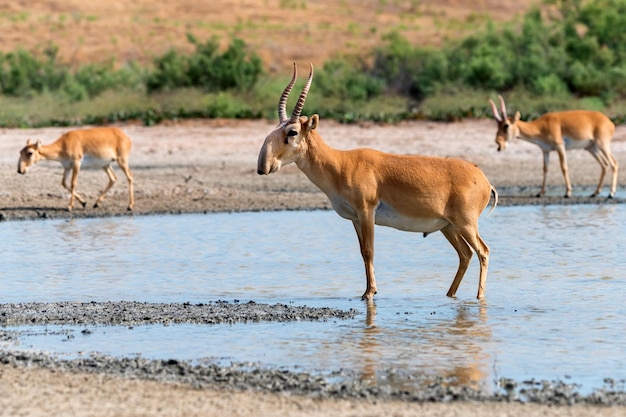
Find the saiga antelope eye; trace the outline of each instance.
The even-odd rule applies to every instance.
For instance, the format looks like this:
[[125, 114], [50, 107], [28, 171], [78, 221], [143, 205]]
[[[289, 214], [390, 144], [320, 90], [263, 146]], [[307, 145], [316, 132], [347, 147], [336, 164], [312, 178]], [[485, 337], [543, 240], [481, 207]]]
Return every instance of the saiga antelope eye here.
[[285, 138], [285, 144], [289, 143], [288, 142], [289, 137], [297, 136], [298, 132], [294, 130], [290, 130]]

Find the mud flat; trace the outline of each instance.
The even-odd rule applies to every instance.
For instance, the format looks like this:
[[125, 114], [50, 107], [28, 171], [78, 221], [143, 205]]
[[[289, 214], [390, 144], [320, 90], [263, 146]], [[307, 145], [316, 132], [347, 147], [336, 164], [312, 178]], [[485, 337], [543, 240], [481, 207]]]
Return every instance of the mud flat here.
[[[626, 406], [626, 393], [623, 389], [624, 381], [606, 381], [606, 387], [584, 395], [578, 391], [576, 385], [557, 381], [517, 381], [501, 378], [496, 390], [458, 384], [449, 379], [426, 377], [415, 383], [421, 388], [415, 391], [397, 390], [388, 385], [371, 386], [349, 371], [338, 370], [316, 375], [304, 372], [260, 367], [254, 363], [233, 363], [227, 366], [210, 363], [193, 363], [176, 359], [154, 360], [139, 357], [119, 358], [96, 354], [85, 357], [61, 360], [47, 353], [0, 350], [0, 359], [2, 376], [8, 367], [25, 370], [36, 368], [67, 374], [92, 374], [157, 382], [165, 384], [179, 384], [197, 389], [286, 395], [328, 400], [397, 401], [416, 403], [433, 402], [528, 403], [555, 406]], [[343, 311], [338, 309], [249, 302], [218, 302], [197, 304], [181, 303], [97, 302], [24, 303], [0, 305], [0, 322], [1, 326], [27, 324], [60, 324], [85, 326], [86, 330], [91, 326], [189, 323], [209, 325], [266, 321], [320, 320], [325, 321], [348, 320], [359, 314], [356, 310]], [[20, 331], [2, 330], [0, 334], [0, 341], [11, 341], [20, 337]], [[401, 370], [387, 369], [388, 379]]]

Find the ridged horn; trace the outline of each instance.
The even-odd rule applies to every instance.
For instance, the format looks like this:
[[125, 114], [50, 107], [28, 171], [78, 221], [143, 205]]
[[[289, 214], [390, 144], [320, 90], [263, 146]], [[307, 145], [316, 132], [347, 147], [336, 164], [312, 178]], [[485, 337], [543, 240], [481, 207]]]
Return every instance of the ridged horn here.
[[507, 118], [507, 112], [504, 100], [501, 95], [498, 96], [501, 106], [502, 116], [503, 118]]
[[493, 100], [489, 99], [489, 101], [494, 117], [498, 122], [502, 122], [503, 120], [500, 116], [496, 106]]
[[288, 98], [297, 78], [297, 73], [296, 64], [294, 61], [293, 75], [291, 80], [284, 90], [279, 101], [278, 108], [279, 122], [281, 123], [287, 120], [286, 106]]
[[295, 123], [300, 116], [311, 84], [313, 76], [313, 66], [310, 62], [310, 73], [306, 83], [301, 93], [294, 109], [289, 120], [290, 123]]

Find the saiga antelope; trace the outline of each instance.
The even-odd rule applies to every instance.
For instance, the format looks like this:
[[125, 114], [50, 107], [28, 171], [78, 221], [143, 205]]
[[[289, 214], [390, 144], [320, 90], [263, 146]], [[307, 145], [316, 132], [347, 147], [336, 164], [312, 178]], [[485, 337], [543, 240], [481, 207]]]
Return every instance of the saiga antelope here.
[[278, 106], [279, 124], [266, 138], [259, 154], [257, 172], [262, 175], [276, 172], [284, 165], [293, 163], [317, 186], [328, 196], [335, 211], [342, 217], [352, 221], [358, 237], [365, 267], [366, 287], [362, 299], [372, 299], [377, 290], [374, 272], [374, 224], [389, 226], [401, 230], [429, 234], [440, 230], [457, 252], [460, 260], [458, 269], [447, 295], [454, 297], [472, 257], [472, 249], [477, 253], [480, 264], [480, 274], [477, 297], [483, 299], [488, 267], [489, 249], [478, 233], [478, 218], [494, 196], [493, 208], [497, 205], [497, 192], [480, 169], [473, 164], [459, 159], [389, 154], [370, 149], [336, 150], [327, 145], [317, 131], [320, 116], [315, 114], [309, 118], [301, 114], [313, 77], [313, 66], [295, 107], [289, 119], [286, 113], [286, 102], [296, 79], [295, 63], [292, 79], [281, 95]]
[[542, 197], [545, 193], [550, 151], [556, 151], [560, 160], [560, 164], [566, 187], [565, 197], [570, 198], [572, 190], [568, 169], [566, 151], [572, 149], [585, 149], [594, 157], [601, 167], [600, 179], [597, 187], [591, 197], [598, 196], [601, 192], [607, 168], [611, 166], [612, 172], [611, 188], [607, 198], [614, 198], [616, 191], [618, 172], [618, 163], [611, 151], [610, 144], [614, 134], [615, 126], [607, 116], [597, 111], [576, 110], [547, 113], [532, 121], [526, 122], [520, 120], [520, 111], [516, 112], [513, 118], [508, 118], [504, 99], [498, 95], [501, 107], [502, 117], [498, 112], [495, 104], [490, 98], [489, 102], [497, 125], [496, 141], [499, 151], [504, 150], [511, 139], [518, 137], [540, 147], [543, 154], [543, 183], [537, 197]]
[[[129, 190], [129, 201], [128, 210], [132, 210], [134, 205], [133, 178], [128, 162], [131, 148], [131, 140], [123, 131], [114, 127], [101, 127], [97, 128], [70, 131], [64, 134], [52, 144], [43, 145], [40, 140], [33, 144], [28, 138], [26, 145], [20, 152], [17, 170], [18, 174], [25, 174], [31, 166], [43, 159], [58, 161], [63, 165], [64, 170], [61, 185], [70, 192], [69, 211], [74, 208], [74, 199], [77, 199], [85, 208], [86, 202], [76, 191], [77, 177], [82, 165], [99, 167], [103, 168], [109, 179], [109, 183], [94, 204], [94, 208], [99, 206], [106, 194], [118, 179], [110, 164], [115, 161], [127, 177]], [[69, 188], [67, 182], [71, 172], [71, 180]]]

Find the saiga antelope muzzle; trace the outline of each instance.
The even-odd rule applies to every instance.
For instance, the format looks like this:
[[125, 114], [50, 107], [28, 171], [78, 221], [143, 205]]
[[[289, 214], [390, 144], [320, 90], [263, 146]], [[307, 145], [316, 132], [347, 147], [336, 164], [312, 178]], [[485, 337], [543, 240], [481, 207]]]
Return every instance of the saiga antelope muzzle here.
[[489, 256], [489, 249], [478, 233], [478, 220], [493, 195], [493, 209], [497, 204], [497, 192], [480, 169], [472, 163], [459, 159], [389, 154], [370, 149], [336, 150], [327, 145], [317, 131], [320, 116], [315, 114], [309, 118], [301, 114], [313, 77], [313, 67], [290, 117], [286, 114], [286, 102], [297, 78], [296, 67], [294, 63], [293, 77], [280, 97], [278, 106], [279, 124], [266, 138], [259, 154], [257, 170], [261, 176], [276, 172], [284, 165], [295, 163], [308, 178], [327, 195], [334, 209], [341, 217], [352, 221], [358, 237], [366, 275], [366, 288], [362, 299], [372, 299], [377, 290], [374, 272], [374, 224], [388, 226], [401, 230], [429, 234], [440, 230], [459, 255], [459, 266], [447, 295], [454, 297], [469, 265], [473, 252], [477, 253], [480, 264], [480, 273], [477, 298], [484, 298]]

